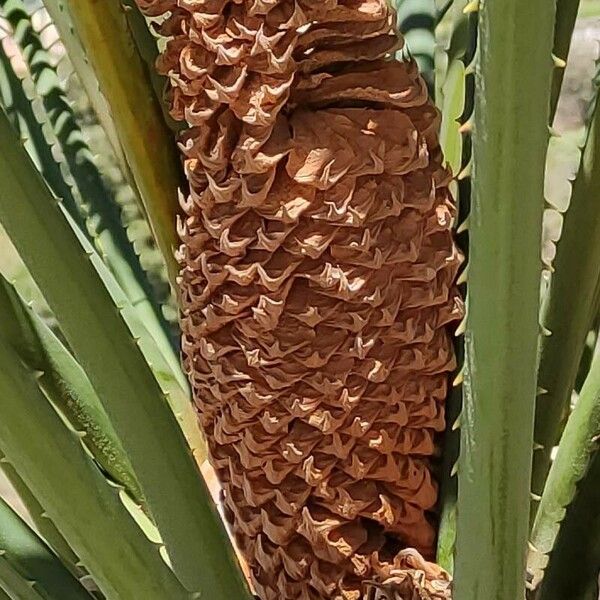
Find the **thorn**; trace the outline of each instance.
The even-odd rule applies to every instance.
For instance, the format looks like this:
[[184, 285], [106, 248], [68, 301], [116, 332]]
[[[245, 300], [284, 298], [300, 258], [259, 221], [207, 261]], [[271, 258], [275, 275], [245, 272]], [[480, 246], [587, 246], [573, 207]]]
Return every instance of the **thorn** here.
[[556, 130], [556, 129], [549, 125], [548, 127], [548, 131], [551, 137], [556, 138], [560, 138], [562, 137], [561, 133]]
[[471, 176], [472, 170], [472, 159], [458, 175], [457, 178], [460, 182], [461, 181]]
[[565, 68], [567, 64], [565, 60], [556, 56], [556, 55], [552, 53], [552, 58], [555, 68], [559, 68], [563, 69]]
[[456, 282], [456, 285], [461, 285], [467, 283], [468, 271], [468, 266], [467, 264], [459, 276]]
[[533, 501], [537, 502], [541, 501], [542, 497], [540, 495], [533, 493], [535, 492], [530, 492], [530, 496]]
[[543, 450], [544, 448], [544, 446], [543, 445], [536, 442], [534, 442], [533, 446], [533, 450], [536, 451]]
[[159, 553], [165, 562], [170, 565], [170, 558], [167, 552], [166, 548], [164, 544], [161, 544], [157, 547], [159, 547]]
[[463, 14], [469, 14], [474, 13], [479, 11], [479, 0], [472, 0], [465, 6], [463, 10]]
[[540, 325], [540, 334], [545, 337], [550, 337], [552, 334], [552, 332], [548, 329], [542, 325]]
[[461, 234], [469, 229], [469, 217], [467, 217], [459, 226], [456, 231], [457, 234]]
[[458, 471], [458, 462], [459, 461], [455, 462], [451, 470], [451, 474], [450, 472], [451, 477], [453, 477], [457, 475]]
[[461, 415], [459, 415], [456, 419], [452, 425], [451, 430], [452, 431], [456, 431], [460, 428], [461, 422]]
[[465, 316], [460, 323], [455, 332], [455, 336], [458, 337], [464, 334], [466, 330], [467, 320], [467, 316]]
[[547, 394], [548, 394], [548, 390], [544, 388], [540, 387], [538, 387], [537, 390], [537, 396], [541, 396]]
[[459, 133], [464, 134], [470, 134], [473, 130], [473, 120], [474, 119], [470, 118], [462, 124], [460, 125], [459, 129]]
[[455, 379], [453, 381], [453, 387], [457, 387], [463, 383], [464, 381], [464, 366], [457, 375]]

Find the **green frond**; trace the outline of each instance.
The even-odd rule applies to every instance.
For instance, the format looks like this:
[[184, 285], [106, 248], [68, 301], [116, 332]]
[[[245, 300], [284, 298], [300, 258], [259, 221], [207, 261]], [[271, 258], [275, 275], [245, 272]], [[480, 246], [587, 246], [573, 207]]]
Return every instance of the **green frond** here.
[[[189, 597], [160, 556], [159, 549], [148, 540], [131, 518], [118, 498], [118, 490], [109, 485], [83, 448], [78, 435], [67, 427], [36, 385], [36, 374], [21, 362], [18, 356], [4, 341], [0, 339], [0, 397], [2, 401], [2, 418], [0, 422], [0, 449], [17, 471], [53, 520], [60, 525], [61, 531], [105, 595], [111, 598], [142, 598], [149, 600], [183, 600]], [[57, 596], [55, 600], [62, 600], [65, 596]]]
[[11, 464], [6, 459], [0, 451], [0, 469], [15, 491], [23, 504], [36, 530], [47, 544], [60, 559], [70, 572], [79, 577], [82, 570], [77, 566], [80, 561], [54, 523], [48, 516], [44, 509]]
[[[592, 217], [597, 209], [597, 191], [600, 181], [600, 102], [596, 101], [577, 176], [573, 184], [569, 207], [564, 216], [561, 238], [558, 242], [549, 288], [544, 299], [541, 312], [541, 323], [551, 334], [540, 338], [538, 385], [549, 392], [540, 397], [537, 403], [534, 440], [542, 448], [534, 454], [532, 480], [532, 492], [541, 496], [550, 466], [552, 449], [558, 443], [560, 435], [569, 414], [572, 396], [587, 336], [598, 313], [597, 285], [600, 280], [600, 221]], [[535, 514], [535, 504], [532, 509], [532, 518]]]
[[[550, 569], [566, 568], [564, 562], [559, 556], [551, 554], [560, 528], [569, 507], [576, 495], [578, 486], [587, 473], [591, 458], [598, 450], [598, 436], [600, 436], [600, 355], [596, 355], [592, 363], [590, 372], [584, 384], [574, 409], [569, 417], [558, 447], [558, 452], [552, 464], [544, 489], [533, 527], [528, 562], [528, 570], [533, 576], [533, 585], [537, 585], [542, 578], [550, 555]], [[577, 538], [571, 538], [570, 546], [577, 546], [581, 541]], [[594, 506], [590, 512], [590, 521], [598, 511]], [[559, 561], [557, 566], [553, 565], [553, 561]]]
[[538, 312], [541, 265], [539, 257], [542, 231], [544, 166], [548, 137], [547, 128], [554, 12], [544, 0], [483, 2], [478, 5], [478, 44], [475, 77], [472, 194], [469, 221], [469, 266], [465, 344], [465, 371], [458, 480], [457, 529], [454, 600], [488, 600], [492, 598], [523, 598], [525, 593], [525, 549], [527, 540], [533, 422], [536, 391]]
[[[66, 162], [65, 167], [73, 179], [79, 195], [83, 202], [83, 207], [65, 201], [66, 208], [83, 231], [95, 240], [96, 246], [130, 300], [136, 307], [147, 326], [162, 343], [170, 343], [167, 337], [168, 327], [159, 306], [152, 301], [153, 291], [121, 221], [121, 212], [111, 191], [99, 173], [74, 113], [69, 104], [58, 76], [49, 56], [32, 24], [23, 0], [0, 0], [0, 6], [15, 32], [15, 41], [21, 46], [38, 95], [41, 99], [47, 118]], [[62, 190], [53, 188], [54, 193], [59, 197]]]
[[58, 338], [24, 302], [10, 284], [0, 275], [0, 311], [4, 317], [0, 322], [0, 337], [14, 349], [22, 360], [31, 370], [39, 373], [38, 382], [41, 389], [68, 420], [75, 430], [85, 434], [84, 443], [101, 467], [117, 482], [125, 487], [138, 502], [142, 502], [142, 494], [130, 463], [97, 396], [84, 371]]
[[597, 483], [600, 479], [600, 452], [596, 451], [583, 480], [579, 483], [574, 500], [568, 507], [552, 552], [550, 561], [546, 568], [545, 575], [535, 600], [596, 600], [599, 596], [598, 566], [600, 562], [600, 487]]
[[4, 567], [0, 567], [0, 584], [4, 585], [11, 592], [11, 584], [2, 577], [2, 573], [7, 569], [11, 569], [25, 580], [27, 586], [31, 588], [37, 598], [45, 598], [49, 600], [91, 600], [91, 596], [82, 585], [67, 569], [39, 537], [13, 510], [4, 500], [0, 498], [0, 562], [4, 563]]
[[177, 191], [182, 173], [173, 134], [166, 124], [144, 61], [140, 55], [131, 33], [125, 12], [120, 0], [44, 0], [51, 16], [66, 8], [72, 20], [87, 57], [95, 72], [101, 91], [109, 104], [123, 150], [157, 243], [163, 254], [167, 265], [171, 283], [174, 287], [178, 270], [174, 255], [178, 243], [176, 231], [176, 216], [178, 212]]

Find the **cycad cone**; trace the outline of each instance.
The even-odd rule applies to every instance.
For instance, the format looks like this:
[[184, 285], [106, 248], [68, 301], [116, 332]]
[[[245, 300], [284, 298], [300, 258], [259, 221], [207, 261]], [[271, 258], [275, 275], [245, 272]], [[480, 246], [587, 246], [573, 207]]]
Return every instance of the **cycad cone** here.
[[448, 325], [461, 316], [461, 302], [453, 285], [460, 259], [451, 232], [454, 208], [437, 138], [439, 116], [427, 98], [427, 90], [413, 63], [401, 63], [389, 57], [402, 45], [395, 32], [394, 15], [385, 0], [137, 0], [148, 16], [168, 16], [160, 32], [170, 40], [158, 66], [171, 80], [172, 116], [190, 124], [180, 141], [190, 190], [183, 204], [180, 261], [184, 361], [237, 542], [250, 567], [253, 586], [261, 600], [289, 600], [450, 597], [447, 575], [424, 560], [433, 558], [435, 534], [431, 513], [438, 495], [428, 459], [435, 451], [435, 435], [444, 429], [444, 408], [449, 374], [455, 366]]

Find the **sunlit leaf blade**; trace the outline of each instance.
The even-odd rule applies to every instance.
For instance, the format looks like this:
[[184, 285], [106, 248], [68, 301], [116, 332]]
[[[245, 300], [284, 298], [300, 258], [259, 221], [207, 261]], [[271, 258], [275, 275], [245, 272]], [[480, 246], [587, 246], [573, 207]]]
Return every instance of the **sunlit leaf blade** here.
[[84, 450], [76, 433], [68, 429], [37, 386], [34, 373], [23, 364], [15, 353], [4, 341], [0, 339], [0, 400], [2, 407], [2, 418], [0, 422], [0, 449], [15, 468], [55, 522], [60, 524], [60, 530], [108, 598], [142, 598], [150, 600], [182, 600], [188, 596], [160, 556], [158, 548], [148, 541], [129, 515], [119, 500], [117, 490], [110, 487]]
[[57, 337], [31, 309], [27, 307], [12, 286], [0, 275], [0, 311], [3, 317], [0, 321], [0, 337], [13, 347], [21, 359], [30, 369], [39, 373], [38, 384], [51, 401], [62, 411], [75, 430], [85, 433], [84, 443], [101, 466], [114, 480], [124, 486], [138, 502], [142, 502], [142, 493], [126, 454], [99, 400], [84, 371]]
[[23, 504], [37, 531], [60, 559], [71, 572], [79, 576], [82, 571], [76, 566], [80, 561], [57, 528], [53, 521], [51, 521], [44, 509], [11, 464], [7, 461], [0, 451], [0, 468]]
[[4, 500], [0, 498], [0, 560], [5, 561], [31, 585], [42, 597], [54, 600], [91, 600], [91, 596], [81, 584], [67, 569], [30, 527], [22, 520]]
[[541, 496], [550, 465], [552, 449], [557, 443], [570, 409], [571, 396], [575, 383], [587, 335], [598, 312], [596, 291], [600, 276], [600, 219], [596, 218], [600, 180], [600, 103], [596, 101], [578, 173], [573, 185], [569, 208], [565, 214], [561, 237], [553, 263], [554, 270], [541, 312], [541, 322], [547, 334], [541, 337], [538, 385], [544, 392], [537, 400], [534, 440], [539, 448], [534, 455], [532, 479], [532, 492]]
[[[12, 64], [11, 60], [17, 57], [7, 55], [6, 49], [10, 43], [9, 38], [0, 43], [0, 104], [10, 118], [14, 128], [21, 135], [28, 152], [34, 160], [47, 183], [58, 197], [62, 198], [64, 204], [73, 214], [77, 216], [77, 204], [71, 188], [65, 180], [64, 175], [48, 144], [43, 131], [43, 124], [38, 121], [39, 116], [34, 111], [31, 98], [26, 94], [24, 87], [25, 82], [18, 77]], [[29, 79], [30, 88], [29, 92], [33, 96], [33, 83]], [[83, 227], [83, 221], [80, 217], [79, 222]]]
[[523, 599], [525, 592], [525, 555], [528, 530], [528, 508], [536, 380], [539, 286], [541, 270], [540, 252], [542, 228], [544, 167], [548, 136], [547, 128], [554, 12], [545, 0], [509, 0], [472, 4], [478, 10], [478, 57], [476, 75], [472, 194], [469, 221], [468, 314], [465, 338], [465, 369], [458, 484], [457, 531], [454, 600]]
[[178, 269], [174, 257], [174, 252], [178, 244], [176, 232], [176, 216], [178, 212], [177, 190], [181, 176], [178, 154], [173, 135], [165, 122], [144, 62], [131, 35], [124, 10], [119, 0], [44, 0], [50, 13], [54, 14], [63, 5], [67, 8], [85, 51], [99, 81], [100, 89], [109, 103], [120, 141], [157, 243], [161, 250], [167, 263], [171, 284], [175, 284]]
[[78, 79], [82, 85], [98, 120], [102, 127], [118, 160], [121, 167], [126, 174], [130, 175], [128, 167], [107, 102], [100, 90], [97, 78], [89, 61], [66, 8], [60, 0], [44, 3], [59, 34], [61, 42], [65, 46], [68, 56], [76, 71]]
[[215, 599], [245, 598], [246, 592], [223, 526], [175, 418], [134, 339], [75, 234], [61, 213], [60, 205], [53, 201], [24, 151], [17, 142], [4, 113], [0, 113], [0, 172], [3, 184], [0, 190], [0, 220], [54, 312], [61, 316], [61, 329], [99, 397], [129, 457], [153, 517], [164, 540], [176, 572], [190, 590], [210, 589]]
[[7, 590], [7, 597], [11, 600], [44, 600], [43, 596], [40, 596], [36, 590], [34, 590], [30, 583], [26, 580], [0, 555], [0, 587]]
[[0, 600], [12, 600], [8, 594], [2, 589], [2, 585], [0, 581]]
[[[574, 409], [569, 418], [559, 444], [557, 455], [552, 464], [537, 513], [531, 536], [531, 547], [528, 560], [528, 568], [534, 577], [534, 586], [541, 579], [548, 559], [548, 554], [552, 551], [561, 523], [564, 519], [567, 508], [575, 496], [578, 484], [583, 478], [588, 468], [592, 454], [597, 451], [600, 432], [600, 354], [597, 354], [592, 363], [590, 371]], [[575, 545], [579, 543], [579, 539], [572, 539], [571, 544]], [[559, 560], [552, 554], [552, 560]]]
[[120, 309], [121, 315], [142, 352], [146, 361], [164, 394], [181, 427], [190, 448], [199, 464], [203, 461], [206, 455], [205, 441], [198, 424], [198, 418], [192, 403], [191, 394], [187, 380], [183, 372], [178, 358], [169, 344], [158, 344], [156, 332], [152, 336], [147, 328], [147, 321], [141, 319], [139, 312], [123, 291], [112, 274], [87, 240], [76, 228], [76, 235], [115, 305]]
[[[66, 204], [73, 219], [77, 222], [81, 229], [95, 239], [96, 246], [123, 289], [140, 314], [148, 329], [164, 344], [168, 344], [167, 332], [169, 328], [158, 305], [152, 302], [153, 291], [145, 272], [121, 222], [121, 210], [112, 192], [100, 174], [74, 112], [69, 103], [55, 68], [32, 23], [23, 0], [0, 0], [0, 6], [15, 32], [15, 41], [22, 47], [25, 60], [32, 77], [37, 95], [41, 100], [45, 115], [66, 162], [64, 166], [72, 177], [83, 202], [83, 206]], [[62, 190], [51, 186], [58, 198]]]
[[596, 451], [585, 477], [580, 483], [574, 500], [567, 510], [566, 516], [562, 525], [540, 590], [535, 600], [596, 600], [599, 596], [598, 566], [600, 562], [600, 485], [600, 452]]

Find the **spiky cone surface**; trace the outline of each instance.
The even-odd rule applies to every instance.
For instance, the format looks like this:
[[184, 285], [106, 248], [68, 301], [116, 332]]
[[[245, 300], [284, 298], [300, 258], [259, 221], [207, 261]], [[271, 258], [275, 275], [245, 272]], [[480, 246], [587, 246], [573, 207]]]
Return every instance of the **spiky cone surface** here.
[[148, 16], [167, 17], [159, 31], [170, 40], [158, 66], [171, 80], [170, 100], [173, 116], [190, 124], [180, 141], [190, 190], [182, 205], [180, 264], [184, 366], [189, 376], [215, 470], [222, 485], [226, 510], [239, 546], [250, 567], [253, 586], [261, 600], [293, 600], [385, 598], [449, 598], [448, 576], [426, 560], [434, 557], [435, 528], [432, 513], [438, 495], [430, 466], [437, 434], [444, 429], [444, 405], [450, 372], [455, 368], [449, 325], [461, 316], [462, 304], [453, 285], [460, 260], [451, 232], [454, 210], [437, 137], [439, 116], [427, 98], [427, 90], [414, 65], [389, 58], [402, 45], [395, 33], [393, 13], [384, 0], [137, 0]]

